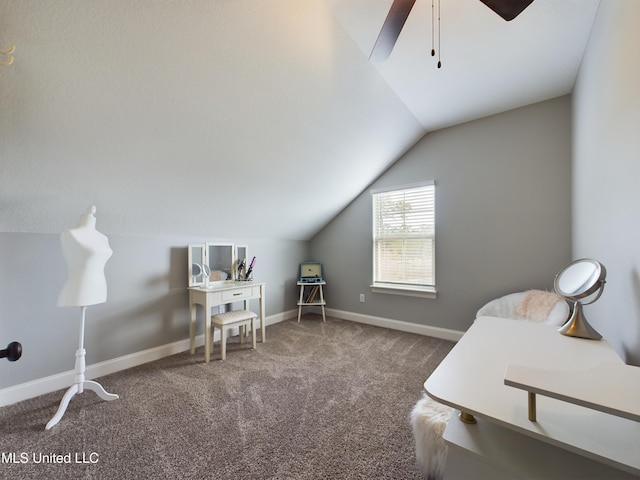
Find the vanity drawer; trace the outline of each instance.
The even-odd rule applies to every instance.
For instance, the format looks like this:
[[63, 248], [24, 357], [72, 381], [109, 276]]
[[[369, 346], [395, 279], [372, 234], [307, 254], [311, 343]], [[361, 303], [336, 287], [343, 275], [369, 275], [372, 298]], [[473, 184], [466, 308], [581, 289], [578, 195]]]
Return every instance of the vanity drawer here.
[[255, 298], [259, 296], [259, 287], [249, 286], [247, 287], [241, 287], [222, 291], [222, 298], [223, 302], [229, 302], [247, 299], [251, 298]]

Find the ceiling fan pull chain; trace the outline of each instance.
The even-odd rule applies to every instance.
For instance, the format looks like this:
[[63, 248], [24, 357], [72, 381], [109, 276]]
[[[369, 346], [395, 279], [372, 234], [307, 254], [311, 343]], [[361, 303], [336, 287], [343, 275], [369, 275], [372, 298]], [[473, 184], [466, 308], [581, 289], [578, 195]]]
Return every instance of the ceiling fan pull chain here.
[[438, 59], [437, 68], [440, 69], [442, 64], [440, 59], [441, 53], [441, 0], [438, 0]]
[[434, 4], [435, 0], [432, 0], [431, 3], [431, 52], [431, 56], [435, 56], [434, 39], [434, 22], [435, 24], [434, 17]]

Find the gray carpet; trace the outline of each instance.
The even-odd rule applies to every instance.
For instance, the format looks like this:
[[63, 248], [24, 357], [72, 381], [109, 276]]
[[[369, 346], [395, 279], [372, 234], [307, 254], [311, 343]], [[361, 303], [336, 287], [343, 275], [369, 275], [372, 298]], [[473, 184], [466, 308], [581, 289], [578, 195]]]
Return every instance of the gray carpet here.
[[[324, 324], [318, 315], [308, 314], [298, 324], [294, 319], [267, 327], [267, 342], [252, 351], [250, 341], [240, 345], [236, 336], [228, 345], [227, 360], [221, 361], [217, 342], [211, 363], [204, 364], [202, 347], [193, 356], [186, 352], [98, 379], [108, 392], [119, 394], [120, 399], [104, 403], [90, 390], [74, 397], [60, 423], [47, 432], [43, 429], [56, 411], [64, 390], [0, 408], [0, 478], [12, 479], [419, 479], [409, 418], [411, 408], [421, 396], [424, 381], [453, 346], [452, 342], [330, 318]], [[60, 463], [38, 463], [61, 454]], [[70, 369], [73, 365], [73, 352], [69, 353]]]

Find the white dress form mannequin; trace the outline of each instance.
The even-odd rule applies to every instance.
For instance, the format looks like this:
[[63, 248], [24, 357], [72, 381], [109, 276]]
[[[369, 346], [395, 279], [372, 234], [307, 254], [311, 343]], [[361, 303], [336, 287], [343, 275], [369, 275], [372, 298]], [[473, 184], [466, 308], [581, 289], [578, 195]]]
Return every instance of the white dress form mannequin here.
[[107, 295], [107, 286], [104, 271], [104, 266], [113, 253], [109, 245], [107, 237], [95, 229], [96, 217], [95, 218], [96, 207], [92, 206], [81, 218], [77, 227], [65, 230], [61, 235], [61, 241], [62, 249], [68, 269], [68, 278], [58, 298], [58, 306], [81, 306], [81, 320], [79, 340], [79, 347], [76, 353], [74, 384], [67, 390], [56, 413], [46, 426], [47, 431], [58, 423], [64, 414], [71, 399], [76, 393], [83, 393], [84, 388], [94, 391], [101, 399], [109, 401], [119, 398], [116, 394], [107, 393], [103, 387], [97, 382], [85, 379], [85, 359], [84, 338], [85, 316], [87, 306], [106, 302]]

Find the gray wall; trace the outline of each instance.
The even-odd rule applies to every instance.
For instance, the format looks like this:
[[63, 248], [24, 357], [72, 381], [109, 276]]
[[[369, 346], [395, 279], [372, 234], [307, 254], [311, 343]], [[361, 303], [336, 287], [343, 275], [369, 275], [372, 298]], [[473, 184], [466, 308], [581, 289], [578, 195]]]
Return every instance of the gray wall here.
[[[323, 0], [79, 0], [0, 0], [0, 48], [16, 45], [14, 64], [0, 68], [0, 232], [59, 233], [75, 210], [96, 203], [104, 230], [117, 234], [255, 237], [307, 240], [425, 132], [423, 128], [333, 16]], [[320, 189], [331, 193], [323, 201], [302, 203], [293, 201]], [[355, 172], [369, 172], [354, 182]], [[332, 175], [335, 169], [344, 172], [340, 179]], [[271, 221], [275, 210], [281, 222]]]
[[[323, 262], [327, 281], [326, 294], [329, 306], [336, 309], [462, 331], [469, 327], [478, 308], [490, 299], [509, 293], [531, 288], [552, 289], [554, 274], [571, 259], [571, 100], [566, 96], [428, 134], [371, 186], [375, 187], [396, 185], [431, 179], [436, 180], [436, 264], [437, 300], [371, 293], [369, 286], [372, 278], [371, 203], [369, 191], [364, 192], [310, 242], [313, 260]], [[365, 293], [365, 303], [359, 303], [360, 293]]]
[[[307, 257], [308, 242], [277, 240], [134, 236], [108, 235], [109, 239], [114, 252], [105, 269], [108, 285], [108, 298], [106, 303], [89, 307], [86, 313], [85, 345], [88, 365], [188, 338], [187, 244], [208, 241], [233, 242], [249, 245], [249, 253], [256, 256], [255, 281], [266, 282], [266, 316], [294, 309], [296, 304], [296, 276], [298, 263]], [[66, 267], [62, 256], [58, 234], [0, 233], [0, 345], [3, 349], [10, 341], [20, 341], [23, 346], [23, 357], [15, 363], [0, 361], [0, 389], [74, 369], [80, 321], [80, 309], [56, 307], [57, 297], [66, 277]], [[198, 333], [202, 333], [203, 311], [198, 308]], [[99, 212], [97, 226], [100, 231]], [[75, 218], [69, 226], [75, 226]]]
[[[248, 244], [257, 259], [256, 279], [267, 282], [267, 316], [295, 308], [297, 293], [295, 278], [299, 261], [316, 260], [324, 262], [329, 306], [336, 309], [465, 331], [479, 306], [500, 295], [528, 288], [551, 288], [554, 274], [573, 257], [591, 256], [604, 262], [610, 272], [604, 297], [586, 309], [587, 317], [630, 362], [640, 365], [640, 222], [638, 217], [640, 164], [639, 116], [640, 38], [633, 21], [640, 17], [640, 1], [602, 2], [578, 80], [573, 102], [564, 97], [428, 134], [372, 186], [395, 185], [423, 179], [437, 180], [437, 267], [438, 299], [431, 300], [371, 293], [371, 217], [369, 192], [364, 192], [310, 242], [267, 239], [193, 237], [167, 233], [163, 236], [110, 232], [99, 219], [102, 203], [98, 202], [98, 228], [109, 236], [114, 253], [107, 266], [109, 301], [88, 309], [86, 340], [88, 365], [187, 337], [186, 244], [206, 241], [231, 241]], [[24, 357], [17, 363], [0, 362], [0, 389], [73, 369], [79, 312], [55, 304], [66, 274], [56, 231], [73, 226], [88, 203], [57, 210], [56, 227], [28, 234], [12, 228], [0, 235], [0, 346], [14, 339], [24, 343]], [[46, 207], [53, 200], [29, 191], [21, 201]], [[75, 165], [59, 165], [58, 175], [76, 176]], [[116, 197], [116, 187], [99, 192], [98, 198]], [[21, 156], [11, 156], [12, 165], [27, 160], [29, 150]], [[175, 232], [155, 209], [156, 222]], [[189, 182], [182, 191], [172, 191], [175, 197], [191, 190]], [[366, 303], [358, 303], [359, 293], [366, 293]], [[81, 160], [91, 167], [90, 157]], [[72, 218], [63, 221], [75, 207]], [[574, 125], [572, 146], [571, 113]]]
[[630, 363], [640, 366], [640, 129], [640, 30], [636, 27], [640, 16], [640, 3], [635, 0], [601, 1], [574, 93], [574, 139], [573, 254], [574, 258], [591, 257], [603, 262], [608, 271], [607, 284], [603, 295], [596, 303], [585, 308], [585, 314], [590, 322], [618, 351]]

